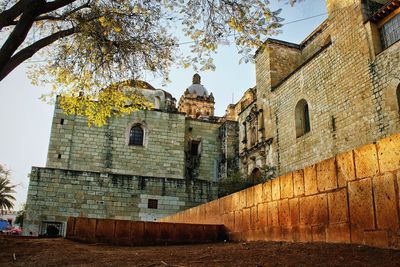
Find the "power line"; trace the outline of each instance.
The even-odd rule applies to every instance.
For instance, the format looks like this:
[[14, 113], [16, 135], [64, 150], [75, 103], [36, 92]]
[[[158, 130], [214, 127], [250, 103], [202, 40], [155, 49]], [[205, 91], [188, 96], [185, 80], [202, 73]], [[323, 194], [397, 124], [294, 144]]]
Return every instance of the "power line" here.
[[[311, 19], [323, 16], [329, 14], [326, 12], [324, 13], [319, 14], [304, 18], [292, 21], [291, 21], [284, 23], [280, 24], [283, 26], [287, 25], [302, 22]], [[26, 61], [22, 63], [27, 64], [44, 62], [47, 60], [36, 60], [34, 61]], [[187, 42], [182, 42], [177, 44], [178, 46], [183, 45], [185, 45], [195, 43], [195, 41], [185, 41]], [[235, 34], [229, 34], [231, 35], [227, 35], [226, 37], [231, 37]]]
[[[324, 13], [323, 13], [316, 15], [300, 19], [280, 24], [283, 26], [296, 23], [300, 22], [314, 18], [326, 15], [329, 14], [326, 12]], [[180, 45], [184, 45], [188, 44], [195, 43], [195, 41], [186, 41], [188, 42], [184, 42], [177, 44]], [[225, 37], [230, 37], [234, 35], [232, 34], [228, 35]]]
[[316, 15], [301, 19], [292, 21], [285, 23], [281, 24], [283, 25], [287, 25], [295, 23], [300, 22], [314, 18], [326, 15], [329, 13], [326, 12], [324, 13], [323, 13]]

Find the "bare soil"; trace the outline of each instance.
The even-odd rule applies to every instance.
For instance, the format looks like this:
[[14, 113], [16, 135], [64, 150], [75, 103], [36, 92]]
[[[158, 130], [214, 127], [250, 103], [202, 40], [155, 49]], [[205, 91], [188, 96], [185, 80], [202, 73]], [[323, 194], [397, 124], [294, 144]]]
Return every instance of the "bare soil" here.
[[100, 244], [83, 244], [64, 239], [47, 239], [12, 237], [0, 236], [0, 266], [142, 266], [264, 266], [391, 266], [400, 266], [400, 251], [374, 248], [363, 246], [336, 244], [316, 243], [255, 242], [243, 243], [226, 243], [178, 246], [128, 247], [119, 247]]

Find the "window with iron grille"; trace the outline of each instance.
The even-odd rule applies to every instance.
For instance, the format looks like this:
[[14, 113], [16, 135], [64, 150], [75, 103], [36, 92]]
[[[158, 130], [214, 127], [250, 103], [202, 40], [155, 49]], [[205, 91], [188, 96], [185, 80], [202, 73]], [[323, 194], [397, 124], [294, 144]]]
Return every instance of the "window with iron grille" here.
[[133, 126], [130, 131], [129, 145], [143, 145], [143, 137], [144, 133], [142, 128], [138, 125], [134, 126]]
[[64, 227], [64, 223], [60, 222], [46, 221], [42, 221], [39, 231], [39, 236], [44, 236], [53, 237], [64, 236], [64, 231], [65, 231]]
[[400, 40], [400, 14], [397, 14], [396, 16], [383, 25], [380, 31], [381, 32], [381, 36], [383, 49], [384, 49], [390, 46], [394, 43]]

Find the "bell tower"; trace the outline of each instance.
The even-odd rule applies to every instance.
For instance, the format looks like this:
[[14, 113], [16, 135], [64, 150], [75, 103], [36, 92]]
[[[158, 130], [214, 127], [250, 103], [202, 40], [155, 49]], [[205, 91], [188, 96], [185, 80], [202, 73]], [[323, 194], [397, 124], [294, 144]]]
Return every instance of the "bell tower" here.
[[201, 78], [199, 74], [194, 74], [192, 81], [192, 85], [189, 86], [181, 97], [178, 104], [178, 111], [186, 113], [186, 116], [191, 118], [212, 117], [214, 116], [214, 98], [212, 93], [208, 94], [207, 90], [201, 83]]

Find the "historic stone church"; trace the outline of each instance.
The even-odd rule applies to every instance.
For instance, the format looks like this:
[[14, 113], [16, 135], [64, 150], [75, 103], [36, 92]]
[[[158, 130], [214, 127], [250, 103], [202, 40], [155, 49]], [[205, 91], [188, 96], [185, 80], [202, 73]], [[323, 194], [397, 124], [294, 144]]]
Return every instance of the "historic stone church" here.
[[46, 168], [32, 167], [28, 194], [25, 233], [44, 234], [49, 225], [55, 226], [62, 235], [67, 217], [74, 216], [151, 221], [216, 198], [218, 181], [239, 170], [245, 175], [256, 176], [276, 176], [300, 169], [338, 154], [400, 132], [400, 0], [327, 0], [328, 18], [299, 44], [269, 38], [256, 53], [256, 86], [246, 91], [239, 102], [228, 106], [225, 117], [214, 117], [214, 97], [201, 83], [200, 75], [194, 75], [192, 84], [187, 88], [176, 106], [176, 100], [168, 93], [144, 82], [132, 83], [132, 87], [142, 92], [155, 106], [154, 110], [136, 112], [128, 116], [113, 119], [103, 128], [88, 127], [84, 117], [64, 115], [57, 105], [54, 114]]
[[184, 209], [215, 199], [217, 195], [217, 181], [226, 175], [227, 170], [222, 159], [238, 154], [235, 146], [237, 130], [236, 123], [214, 116], [214, 98], [201, 83], [200, 75], [194, 74], [193, 83], [186, 89], [176, 109], [176, 100], [167, 92], [153, 87], [145, 82], [131, 82], [131, 88], [138, 91], [154, 104], [154, 110], [140, 111], [118, 118], [112, 118], [105, 127], [89, 127], [85, 119], [79, 116], [66, 116], [56, 103], [53, 119], [46, 168], [33, 167], [30, 175], [25, 232], [36, 235], [45, 234], [49, 226], [57, 228], [60, 233], [64, 233], [66, 218], [74, 216], [152, 221]]

